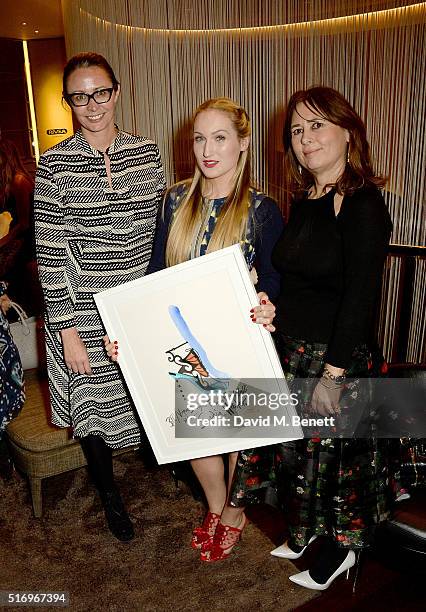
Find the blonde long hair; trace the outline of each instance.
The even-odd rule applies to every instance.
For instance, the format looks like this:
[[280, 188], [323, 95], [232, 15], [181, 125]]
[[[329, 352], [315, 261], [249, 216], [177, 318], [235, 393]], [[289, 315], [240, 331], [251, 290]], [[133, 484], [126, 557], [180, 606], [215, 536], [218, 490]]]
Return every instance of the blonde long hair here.
[[[246, 236], [249, 213], [250, 164], [249, 147], [245, 151], [241, 151], [234, 175], [234, 186], [221, 209], [211, 238], [206, 252], [211, 252], [237, 243]], [[190, 259], [191, 246], [196, 239], [202, 219], [202, 195], [205, 179], [197, 164], [193, 178], [187, 181], [189, 188], [173, 217], [166, 248], [166, 265], [169, 267]], [[240, 139], [250, 138], [251, 130], [249, 118], [245, 110], [229, 98], [223, 97], [207, 100], [196, 109], [193, 120], [202, 112], [209, 109], [220, 110], [229, 116]]]

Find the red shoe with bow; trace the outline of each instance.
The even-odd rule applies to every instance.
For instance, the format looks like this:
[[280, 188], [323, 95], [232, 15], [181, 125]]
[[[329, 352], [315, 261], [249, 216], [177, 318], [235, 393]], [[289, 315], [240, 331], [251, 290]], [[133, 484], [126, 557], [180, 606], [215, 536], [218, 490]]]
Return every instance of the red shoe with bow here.
[[207, 548], [212, 544], [214, 535], [218, 524], [220, 520], [220, 515], [208, 511], [201, 526], [194, 529], [193, 532], [191, 544], [192, 548], [200, 550], [201, 549]]
[[202, 551], [200, 557], [201, 561], [206, 562], [213, 562], [223, 560], [229, 557], [234, 547], [241, 539], [243, 530], [249, 522], [246, 516], [243, 514], [243, 522], [240, 528], [224, 525], [219, 522], [217, 526], [210, 546], [206, 545], [202, 545]]

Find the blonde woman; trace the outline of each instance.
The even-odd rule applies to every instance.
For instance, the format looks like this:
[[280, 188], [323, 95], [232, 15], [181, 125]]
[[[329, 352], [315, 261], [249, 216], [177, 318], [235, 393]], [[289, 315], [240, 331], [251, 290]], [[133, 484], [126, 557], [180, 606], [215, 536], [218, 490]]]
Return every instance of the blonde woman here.
[[[250, 122], [246, 110], [228, 98], [216, 98], [203, 103], [195, 112], [193, 128], [193, 147], [196, 163], [193, 179], [173, 185], [166, 195], [162, 215], [157, 226], [153, 252], [147, 273], [157, 271], [236, 243], [240, 244], [258, 290], [259, 304], [250, 315], [253, 321], [263, 325], [270, 331], [275, 330], [271, 324], [275, 311], [268, 298], [274, 299], [279, 290], [279, 278], [271, 263], [271, 252], [281, 233], [283, 226], [282, 216], [275, 202], [254, 188], [250, 180]], [[208, 505], [208, 512], [201, 526], [193, 530], [192, 547], [200, 551], [202, 561], [211, 562], [226, 558], [239, 539], [246, 522], [243, 508], [230, 507], [227, 503], [228, 495], [223, 456], [213, 456], [191, 460], [192, 467], [204, 491]], [[237, 455], [232, 452], [229, 456], [229, 469], [228, 482], [232, 481]], [[107, 347], [110, 355], [117, 354], [111, 342]]]

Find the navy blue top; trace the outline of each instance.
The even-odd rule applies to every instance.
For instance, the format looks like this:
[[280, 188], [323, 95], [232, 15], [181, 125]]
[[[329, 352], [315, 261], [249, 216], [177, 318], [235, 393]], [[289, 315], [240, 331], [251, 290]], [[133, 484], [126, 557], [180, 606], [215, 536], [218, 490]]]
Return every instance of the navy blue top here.
[[[272, 301], [278, 296], [280, 283], [280, 275], [272, 265], [271, 256], [272, 250], [281, 234], [284, 226], [283, 217], [275, 201], [260, 192], [253, 189], [250, 192], [251, 200], [248, 229], [246, 238], [240, 243], [249, 268], [255, 267], [258, 276], [257, 291], [264, 291]], [[165, 251], [170, 226], [174, 212], [179, 205], [188, 188], [187, 183], [178, 183], [168, 191], [164, 204], [164, 209], [159, 212], [154, 240], [154, 244], [150, 262], [147, 269], [146, 274], [156, 272], [165, 268]], [[205, 201], [207, 219], [204, 231], [199, 233], [199, 239], [196, 245], [193, 245], [191, 257], [195, 257], [205, 254], [209, 240], [213, 232], [217, 217], [226, 198]]]

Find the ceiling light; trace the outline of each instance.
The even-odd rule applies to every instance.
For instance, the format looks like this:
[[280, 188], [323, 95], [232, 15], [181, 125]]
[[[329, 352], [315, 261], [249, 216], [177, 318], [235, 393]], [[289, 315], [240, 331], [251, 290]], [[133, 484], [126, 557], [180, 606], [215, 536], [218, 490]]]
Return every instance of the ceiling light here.
[[20, 25], [25, 26], [27, 25], [27, 22], [21, 22], [23, 23]]
[[37, 34], [39, 33], [39, 30], [34, 30], [34, 33]]

